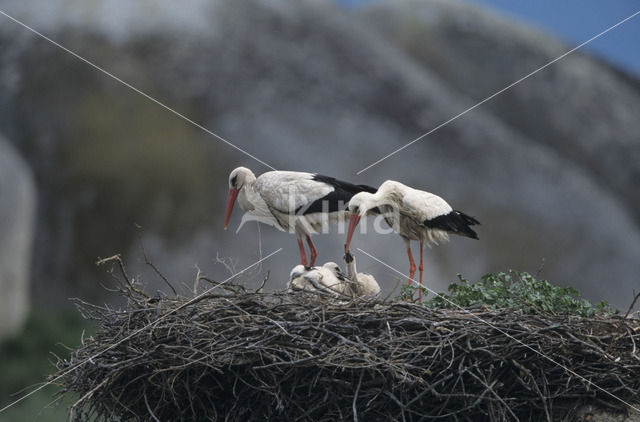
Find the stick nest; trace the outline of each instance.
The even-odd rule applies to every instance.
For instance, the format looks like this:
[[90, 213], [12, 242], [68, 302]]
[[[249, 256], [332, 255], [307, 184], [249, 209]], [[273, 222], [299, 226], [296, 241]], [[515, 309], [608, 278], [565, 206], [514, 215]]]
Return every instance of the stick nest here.
[[454, 311], [428, 309], [417, 304], [360, 299], [342, 302], [307, 293], [251, 293], [237, 286], [207, 294], [195, 300], [179, 296], [151, 298], [129, 284], [122, 292], [128, 297], [128, 309], [120, 310], [79, 303], [83, 315], [98, 322], [99, 332], [57, 365], [63, 394], [73, 394], [77, 401], [71, 409], [70, 420], [192, 421], [216, 420], [411, 421], [435, 418], [446, 420], [542, 420], [571, 419], [571, 409], [582, 403], [598, 401], [619, 410], [625, 406], [608, 394], [630, 401], [640, 393], [640, 361], [636, 347], [640, 342], [640, 320], [622, 317], [585, 319], [573, 316], [526, 315], [516, 311], [490, 311], [481, 308]]

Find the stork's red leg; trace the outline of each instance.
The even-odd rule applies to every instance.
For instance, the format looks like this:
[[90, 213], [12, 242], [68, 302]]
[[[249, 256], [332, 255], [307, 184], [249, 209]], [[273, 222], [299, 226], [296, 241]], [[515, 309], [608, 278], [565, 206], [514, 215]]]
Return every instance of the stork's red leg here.
[[[408, 285], [411, 285], [412, 283], [416, 268], [414, 260], [412, 254], [410, 246], [410, 240], [405, 238], [405, 242], [408, 255], [410, 263], [410, 273], [408, 283]], [[410, 299], [406, 296], [405, 301], [407, 301]]]
[[411, 285], [412, 282], [415, 274], [416, 268], [416, 267], [412, 254], [410, 246], [410, 241], [406, 239], [407, 251], [410, 263], [410, 272], [408, 284]]
[[301, 259], [301, 263], [304, 267], [308, 267], [308, 264], [305, 251], [303, 242], [301, 237], [297, 237], [298, 244], [300, 252]]
[[423, 243], [421, 240], [420, 245], [420, 263], [419, 268], [420, 274], [419, 285], [420, 283], [419, 297], [419, 301], [421, 304], [422, 300], [422, 295], [423, 275], [424, 268], [423, 259]]
[[310, 236], [306, 234], [306, 238], [310, 251], [310, 266], [314, 267], [316, 259], [318, 255], [317, 251], [314, 245]]

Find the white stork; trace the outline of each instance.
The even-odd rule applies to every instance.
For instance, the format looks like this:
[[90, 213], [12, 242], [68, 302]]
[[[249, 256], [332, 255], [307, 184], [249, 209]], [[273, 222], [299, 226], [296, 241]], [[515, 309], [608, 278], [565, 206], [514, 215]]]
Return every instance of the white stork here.
[[314, 291], [336, 296], [350, 296], [350, 289], [348, 281], [338, 265], [333, 262], [328, 262], [320, 267], [306, 267], [302, 265], [298, 265], [291, 270], [288, 286], [289, 291], [299, 290], [306, 291]]
[[355, 295], [362, 296], [374, 296], [380, 293], [381, 290], [379, 285], [372, 275], [364, 273], [358, 273], [357, 271], [355, 258], [354, 258], [347, 249], [344, 259], [347, 265], [347, 272], [346, 277], [353, 282], [352, 289]]
[[[410, 270], [409, 285], [412, 282], [416, 268], [410, 247], [410, 240], [418, 240], [420, 244], [420, 287], [422, 287], [423, 269], [423, 247], [425, 243], [429, 247], [449, 240], [449, 232], [478, 240], [477, 234], [470, 226], [480, 224], [478, 220], [452, 208], [445, 200], [435, 194], [411, 188], [399, 182], [388, 180], [382, 184], [374, 194], [365, 192], [354, 195], [348, 205], [348, 209], [351, 214], [345, 248], [348, 251], [352, 236], [361, 217], [368, 213], [381, 213], [390, 227], [404, 239], [410, 263]], [[419, 300], [422, 300], [422, 289], [419, 289]]]
[[[346, 205], [353, 195], [360, 192], [375, 192], [374, 188], [364, 185], [356, 185], [330, 177], [311, 173], [287, 171], [272, 171], [264, 173], [257, 178], [252, 171], [244, 167], [238, 167], [229, 174], [229, 192], [224, 223], [226, 230], [236, 199], [245, 213], [242, 220], [250, 219], [271, 225], [282, 231], [288, 231], [296, 234], [301, 258], [301, 265], [305, 266], [309, 265], [313, 266], [317, 257], [317, 252], [310, 235], [318, 232], [327, 222], [347, 219]], [[305, 237], [310, 251], [310, 264], [307, 259], [302, 238]]]

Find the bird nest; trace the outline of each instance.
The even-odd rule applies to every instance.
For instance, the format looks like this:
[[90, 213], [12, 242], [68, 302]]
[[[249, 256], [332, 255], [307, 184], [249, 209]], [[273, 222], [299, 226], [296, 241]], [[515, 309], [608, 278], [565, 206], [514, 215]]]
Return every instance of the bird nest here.
[[437, 418], [444, 420], [570, 420], [572, 409], [585, 402], [598, 402], [617, 409], [624, 409], [623, 401], [636, 400], [640, 391], [640, 361], [636, 347], [640, 342], [640, 320], [620, 317], [585, 318], [553, 315], [527, 315], [515, 310], [492, 311], [481, 308], [462, 310], [429, 309], [417, 304], [366, 299], [341, 301], [308, 293], [250, 292], [239, 286], [225, 286], [193, 299], [177, 296], [150, 297], [130, 284], [124, 284], [128, 305], [125, 311], [79, 303], [82, 314], [98, 323], [99, 332], [57, 365], [63, 395], [73, 394], [77, 401], [71, 409], [73, 420], [122, 420], [189, 421], [220, 420], [409, 421]]

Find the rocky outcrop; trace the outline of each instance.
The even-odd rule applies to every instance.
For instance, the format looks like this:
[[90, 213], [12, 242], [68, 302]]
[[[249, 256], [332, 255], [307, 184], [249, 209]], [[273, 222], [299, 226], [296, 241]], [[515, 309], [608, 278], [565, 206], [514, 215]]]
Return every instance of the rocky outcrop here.
[[[575, 53], [565, 57], [506, 91], [483, 105], [483, 110], [494, 115], [515, 131], [550, 149], [574, 163], [599, 185], [628, 207], [636, 224], [640, 226], [640, 156], [637, 112], [640, 108], [640, 81], [586, 55]], [[429, 72], [433, 72], [447, 84], [475, 102], [482, 100], [557, 58], [573, 48], [548, 35], [468, 3], [439, 0], [399, 2], [380, 2], [364, 10], [360, 15], [370, 26], [377, 28], [388, 39], [408, 54]]]
[[31, 252], [34, 232], [33, 228], [36, 199], [36, 194], [31, 172], [19, 155], [5, 139], [0, 136], [0, 293], [0, 339], [12, 334], [20, 328], [26, 317], [29, 309], [29, 295]]
[[[545, 261], [543, 277], [580, 288], [591, 299], [606, 299], [623, 308], [637, 282], [636, 271], [640, 247], [636, 178], [639, 124], [631, 116], [640, 103], [639, 83], [578, 52], [358, 176], [356, 172], [447, 120], [564, 51], [564, 46], [546, 36], [460, 2], [391, 3], [348, 14], [326, 1], [216, 2], [207, 10], [209, 26], [168, 32], [152, 25], [134, 35], [113, 37], [100, 27], [83, 22], [84, 37], [77, 37], [79, 28], [67, 23], [51, 31], [55, 39], [277, 168], [324, 172], [358, 183], [378, 184], [393, 178], [436, 193], [480, 220], [479, 241], [455, 238], [450, 244], [425, 252], [428, 285], [442, 291], [458, 272], [473, 280], [486, 272], [513, 268], [533, 272]], [[225, 269], [215, 264], [215, 252], [238, 259], [237, 270], [255, 261], [259, 244], [264, 254], [285, 247], [271, 262], [272, 280], [283, 280], [297, 259], [294, 238], [265, 227], [246, 226], [238, 235], [220, 228], [229, 170], [244, 164], [258, 173], [268, 169], [50, 45], [16, 30], [0, 35], [2, 83], [11, 88], [0, 94], [0, 123], [35, 169], [43, 205], [38, 219], [39, 251], [52, 243], [59, 245], [54, 254], [37, 253], [35, 270], [57, 284], [73, 282], [76, 289], [95, 285], [94, 258], [125, 250], [139, 257], [134, 222], [145, 227], [151, 256], [156, 255], [174, 279], [188, 279], [178, 274], [197, 262], [207, 274], [224, 279]], [[353, 243], [401, 270], [408, 266], [402, 242], [396, 235], [357, 235]], [[317, 237], [321, 260], [340, 261], [344, 234]], [[358, 263], [387, 289], [395, 287], [395, 275], [363, 257]]]

